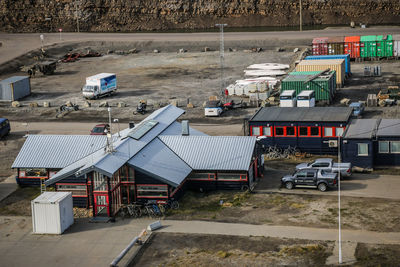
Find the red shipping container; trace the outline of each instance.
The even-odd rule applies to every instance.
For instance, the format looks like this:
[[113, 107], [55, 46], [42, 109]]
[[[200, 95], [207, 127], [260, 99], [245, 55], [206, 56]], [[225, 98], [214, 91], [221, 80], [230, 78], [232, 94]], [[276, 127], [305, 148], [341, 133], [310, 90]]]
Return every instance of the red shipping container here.
[[312, 51], [313, 55], [328, 55], [328, 44], [327, 42], [328, 38], [326, 37], [317, 37], [319, 38], [314, 38], [312, 42]]
[[347, 36], [349, 37], [345, 37], [344, 42], [345, 42], [344, 47], [344, 53], [346, 54], [350, 54], [350, 58], [360, 58], [360, 36]]

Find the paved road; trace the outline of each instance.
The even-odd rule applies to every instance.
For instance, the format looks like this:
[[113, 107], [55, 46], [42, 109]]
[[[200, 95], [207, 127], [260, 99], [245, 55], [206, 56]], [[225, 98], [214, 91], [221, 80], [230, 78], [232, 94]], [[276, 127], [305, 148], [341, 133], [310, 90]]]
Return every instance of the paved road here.
[[[343, 179], [341, 183], [341, 196], [358, 197], [383, 198], [389, 199], [400, 200], [400, 175], [384, 175], [373, 173], [354, 173], [351, 177]], [[292, 190], [288, 190], [280, 187], [281, 185], [280, 178], [284, 175], [293, 172], [293, 170], [279, 170], [268, 168], [268, 161], [266, 161], [266, 171], [264, 172], [264, 176], [257, 186], [255, 190], [256, 193], [268, 193], [275, 192], [279, 193], [317, 195], [337, 195], [338, 193], [337, 189], [332, 189], [326, 192], [321, 192], [314, 188], [296, 188]]]
[[[264, 225], [256, 225], [233, 223], [225, 223], [202, 221], [185, 221], [165, 220], [161, 222], [165, 227], [157, 231], [163, 232], [195, 234], [218, 234], [225, 235], [248, 236], [259, 236], [283, 238], [293, 238], [315, 240], [325, 240], [334, 241], [338, 239], [338, 231], [335, 229], [313, 228], [290, 226]], [[358, 230], [342, 230], [342, 240], [346, 242], [358, 242], [376, 244], [400, 244], [400, 232], [388, 233], [383, 233]]]
[[5, 181], [0, 182], [0, 201], [2, 201], [4, 199], [16, 190], [18, 186], [17, 187], [16, 181], [14, 176], [11, 176], [4, 180]]
[[[97, 124], [103, 123], [105, 122], [94, 122], [90, 123], [84, 122], [29, 122], [28, 127], [21, 122], [17, 121], [12, 121], [10, 122], [12, 130], [11, 134], [21, 135], [21, 136], [25, 134], [28, 129], [30, 134], [50, 134], [57, 135], [70, 134], [85, 135], [89, 134], [91, 129]], [[242, 124], [232, 124], [228, 125], [220, 124], [212, 124], [190, 123], [190, 126], [198, 130], [210, 135], [243, 135]], [[120, 130], [124, 129], [128, 127], [128, 123], [120, 123]], [[113, 132], [118, 131], [118, 125], [115, 123], [113, 123]]]
[[[43, 33], [45, 37], [44, 45], [50, 45], [58, 43], [67, 43], [89, 41], [107, 41], [144, 42], [148, 41], [155, 42], [178, 42], [192, 41], [196, 42], [207, 41], [214, 41], [218, 42], [219, 32], [208, 32], [206, 33], [63, 33], [61, 42], [58, 33]], [[395, 27], [383, 26], [381, 27], [375, 27], [364, 29], [357, 28], [353, 29], [345, 27], [341, 28], [328, 28], [324, 30], [318, 30], [298, 32], [296, 31], [274, 32], [226, 32], [224, 36], [225, 41], [244, 41], [274, 39], [286, 40], [303, 39], [310, 39], [317, 36], [364, 35], [390, 33], [400, 33], [400, 27]], [[3, 45], [0, 49], [0, 64], [1, 64], [30, 51], [41, 47], [41, 43], [39, 37], [40, 33], [32, 33], [16, 34], [0, 33], [0, 41]]]

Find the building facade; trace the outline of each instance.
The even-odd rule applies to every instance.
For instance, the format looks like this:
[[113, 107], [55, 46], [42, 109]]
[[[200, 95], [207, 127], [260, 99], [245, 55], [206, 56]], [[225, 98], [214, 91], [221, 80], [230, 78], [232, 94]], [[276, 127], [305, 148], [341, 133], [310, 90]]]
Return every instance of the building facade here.
[[[262, 157], [257, 152], [255, 137], [241, 136], [209, 136], [189, 127], [187, 123], [180, 123], [176, 120], [185, 112], [180, 109], [170, 105], [154, 112], [133, 128], [124, 130], [103, 141], [102, 145], [93, 149], [94, 145], [82, 144], [82, 147], [90, 147], [89, 153], [82, 153], [61, 168], [57, 168], [56, 173], [47, 177], [45, 184], [49, 186], [54, 186], [57, 191], [67, 191], [73, 193], [75, 206], [92, 208], [94, 216], [115, 216], [121, 206], [128, 203], [139, 202], [145, 203], [150, 201], [163, 202], [172, 199], [177, 199], [189, 188], [200, 191], [220, 189], [227, 189], [246, 190], [254, 187], [256, 178], [262, 176], [263, 172]], [[30, 136], [18, 155], [13, 167], [18, 169], [18, 178], [21, 185], [22, 178], [19, 173], [28, 166], [33, 166], [29, 155], [39, 152], [37, 147], [28, 142]], [[53, 149], [42, 151], [45, 155], [42, 159], [51, 159], [55, 157]], [[47, 171], [53, 166], [43, 161], [41, 167]], [[49, 146], [51, 142], [47, 144], [42, 142], [42, 146]], [[65, 154], [61, 153], [57, 157], [63, 158]]]

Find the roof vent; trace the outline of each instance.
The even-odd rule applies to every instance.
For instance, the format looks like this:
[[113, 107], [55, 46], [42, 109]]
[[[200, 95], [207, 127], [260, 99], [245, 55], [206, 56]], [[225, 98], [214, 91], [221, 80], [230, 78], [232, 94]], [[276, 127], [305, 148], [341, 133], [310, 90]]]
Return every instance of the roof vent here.
[[189, 135], [189, 121], [187, 120], [183, 120], [181, 124], [182, 126], [182, 135], [185, 136]]
[[131, 129], [135, 127], [135, 123], [132, 121], [130, 121], [129, 124], [129, 129]]

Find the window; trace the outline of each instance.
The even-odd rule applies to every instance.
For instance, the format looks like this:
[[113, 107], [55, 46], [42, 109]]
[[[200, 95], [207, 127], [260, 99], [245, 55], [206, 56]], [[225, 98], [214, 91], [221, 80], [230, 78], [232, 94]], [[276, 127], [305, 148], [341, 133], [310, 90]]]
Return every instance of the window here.
[[302, 171], [297, 173], [297, 178], [305, 178], [307, 175], [306, 171]]
[[379, 153], [389, 153], [389, 141], [379, 141]]
[[217, 176], [218, 180], [246, 180], [246, 175], [231, 173], [218, 173]]
[[152, 120], [148, 120], [143, 122], [131, 130], [129, 134], [127, 135], [136, 140], [138, 140], [153, 128], [158, 124], [158, 121]]
[[333, 127], [324, 127], [324, 136], [327, 137], [333, 137]]
[[164, 198], [168, 197], [168, 189], [167, 185], [137, 185], [137, 195], [138, 197], [151, 198], [160, 198], [158, 197]]
[[340, 136], [341, 137], [343, 135], [344, 129], [343, 127], [336, 127], [335, 130], [335, 134], [338, 138]]
[[106, 176], [97, 172], [93, 172], [94, 190], [95, 191], [106, 191]]
[[286, 127], [286, 136], [296, 136], [295, 127]]
[[71, 192], [72, 194], [72, 196], [82, 196], [87, 197], [86, 184], [58, 184], [56, 185], [57, 191], [67, 192]]
[[275, 127], [275, 136], [284, 136], [284, 127]]
[[315, 163], [314, 162], [313, 167], [329, 167], [330, 164], [326, 162], [327, 163], [323, 162], [318, 162], [320, 163]]
[[310, 127], [310, 136], [317, 137], [321, 136], [320, 135], [320, 128], [318, 127]]
[[299, 127], [299, 136], [308, 136], [308, 127]]
[[189, 179], [192, 180], [214, 180], [215, 178], [215, 174], [213, 173], [192, 173], [191, 175], [190, 173]]
[[313, 178], [315, 176], [314, 173], [315, 172], [312, 172], [308, 171], [307, 174], [308, 179], [309, 178]]
[[400, 153], [400, 141], [391, 141], [390, 144], [391, 153]]
[[358, 143], [358, 156], [368, 156], [368, 144], [364, 143]]
[[252, 128], [252, 132], [251, 135], [254, 136], [260, 136], [261, 134], [261, 127], [257, 126], [253, 126]]
[[46, 169], [21, 169], [20, 172], [20, 177], [36, 177], [38, 178], [43, 177], [47, 177], [47, 173]]
[[272, 130], [271, 128], [273, 127], [269, 126], [265, 126], [267, 127], [263, 127], [263, 135], [266, 136], [272, 136]]

